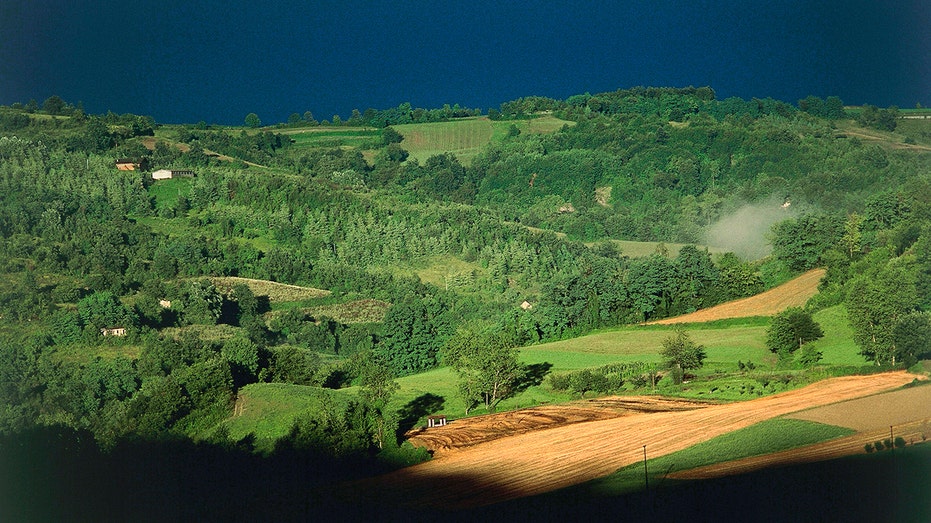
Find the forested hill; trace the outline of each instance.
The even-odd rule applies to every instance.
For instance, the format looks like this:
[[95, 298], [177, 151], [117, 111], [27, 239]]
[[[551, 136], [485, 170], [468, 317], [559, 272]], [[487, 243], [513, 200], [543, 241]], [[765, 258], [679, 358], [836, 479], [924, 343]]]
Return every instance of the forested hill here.
[[[269, 127], [250, 117], [245, 128], [162, 124], [138, 115], [90, 115], [58, 98], [0, 109], [0, 433], [47, 425], [89, 430], [101, 443], [176, 435], [225, 439], [217, 430], [244, 386], [260, 382], [315, 387], [315, 400], [336, 408], [324, 390], [359, 384], [368, 391], [341, 419], [339, 434], [361, 431], [355, 442], [366, 452], [390, 439], [383, 429], [352, 424], [379, 409], [391, 376], [413, 374], [442, 365], [454, 347], [471, 338], [510, 348], [583, 334], [594, 329], [668, 317], [757, 293], [817, 265], [828, 268], [818, 306], [846, 303], [862, 353], [877, 363], [920, 357], [928, 347], [894, 337], [931, 329], [925, 309], [931, 302], [931, 130], [924, 119], [901, 119], [898, 109], [845, 108], [839, 99], [809, 97], [794, 105], [770, 99], [717, 99], [710, 88], [638, 88], [558, 100], [530, 97], [508, 102], [482, 116], [476, 110], [399, 108], [359, 112], [346, 122], [317, 122], [309, 113]], [[290, 295], [261, 286], [262, 279], [325, 291]], [[624, 252], [629, 240], [659, 242], [647, 257]], [[185, 172], [181, 177], [153, 181], [151, 173], [162, 168]], [[420, 162], [410, 152], [441, 149]], [[442, 129], [444, 145], [423, 143]], [[225, 286], [216, 277], [250, 278]], [[116, 160], [127, 160], [136, 170], [118, 170]]]

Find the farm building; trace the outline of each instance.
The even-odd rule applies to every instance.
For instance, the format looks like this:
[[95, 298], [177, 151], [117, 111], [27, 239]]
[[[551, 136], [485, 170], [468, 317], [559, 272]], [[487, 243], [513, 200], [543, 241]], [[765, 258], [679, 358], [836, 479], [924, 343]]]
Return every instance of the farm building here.
[[432, 415], [427, 417], [428, 428], [443, 426], [447, 425], [447, 419], [445, 415]]
[[194, 177], [195, 175], [194, 171], [190, 170], [178, 170], [160, 169], [152, 172], [152, 180], [158, 180], [169, 179], [183, 177]]
[[126, 337], [126, 329], [123, 327], [113, 327], [111, 328], [101, 328], [101, 334], [104, 336]]
[[125, 171], [134, 171], [140, 167], [139, 163], [131, 159], [118, 159], [115, 161], [115, 165], [118, 170]]

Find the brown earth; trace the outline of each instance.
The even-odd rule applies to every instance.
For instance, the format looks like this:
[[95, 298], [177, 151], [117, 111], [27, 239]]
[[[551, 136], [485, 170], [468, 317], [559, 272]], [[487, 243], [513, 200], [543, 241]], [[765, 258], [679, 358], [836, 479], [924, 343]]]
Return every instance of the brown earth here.
[[446, 426], [427, 429], [418, 429], [407, 433], [408, 440], [415, 446], [427, 448], [437, 456], [449, 451], [459, 450], [504, 437], [579, 423], [606, 420], [641, 413], [678, 411], [691, 410], [708, 406], [707, 402], [652, 396], [614, 396], [556, 405], [548, 405], [462, 419]]
[[705, 322], [723, 319], [759, 316], [771, 316], [779, 313], [790, 307], [801, 307], [818, 292], [818, 285], [825, 272], [825, 269], [813, 269], [781, 285], [757, 295], [729, 302], [681, 316], [651, 322], [647, 324], [669, 324]]
[[[483, 417], [484, 426], [453, 421], [434, 439], [442, 449], [433, 460], [385, 475], [343, 485], [333, 494], [346, 500], [393, 503], [405, 499], [411, 507], [457, 509], [487, 505], [550, 491], [605, 476], [643, 458], [644, 445], [651, 458], [678, 451], [720, 435], [769, 419], [811, 408], [894, 389], [912, 381], [915, 377], [903, 371], [866, 376], [853, 376], [829, 379], [803, 388], [746, 402], [708, 406], [686, 410], [637, 413], [626, 415], [590, 414], [594, 419], [572, 424], [555, 423], [552, 428], [541, 422], [540, 429], [512, 435], [507, 424], [520, 424], [519, 412]], [[450, 435], [459, 426], [467, 427], [477, 440]], [[595, 411], [615, 409], [609, 405], [590, 407]], [[502, 437], [488, 439], [497, 432]], [[610, 398], [625, 401], [630, 398]]]
[[793, 414], [792, 418], [845, 427], [861, 432], [885, 428], [931, 417], [931, 386], [918, 386], [911, 388], [861, 398], [827, 406], [812, 409]]

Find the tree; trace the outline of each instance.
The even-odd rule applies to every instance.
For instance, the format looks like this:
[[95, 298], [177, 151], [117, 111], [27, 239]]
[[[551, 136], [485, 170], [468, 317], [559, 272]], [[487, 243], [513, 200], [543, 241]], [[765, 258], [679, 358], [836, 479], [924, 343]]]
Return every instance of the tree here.
[[246, 115], [244, 122], [247, 126], [251, 128], [257, 128], [261, 126], [261, 121], [256, 113], [250, 113]]
[[823, 337], [823, 332], [819, 324], [814, 321], [810, 312], [798, 307], [791, 307], [776, 315], [767, 331], [767, 345], [771, 351], [778, 354], [782, 357], [788, 358], [806, 343]]
[[896, 363], [897, 350], [893, 330], [903, 317], [915, 309], [919, 303], [915, 282], [915, 274], [894, 259], [876, 271], [870, 271], [852, 280], [849, 287], [847, 301], [848, 319], [854, 334], [854, 340], [860, 348], [860, 353], [877, 364]]
[[360, 359], [359, 373], [361, 390], [358, 396], [371, 407], [370, 416], [373, 427], [373, 435], [379, 448], [383, 448], [387, 436], [395, 432], [397, 421], [387, 410], [389, 400], [400, 388], [395, 380], [390, 368], [375, 356], [370, 353]]
[[226, 341], [223, 346], [222, 350], [222, 354], [229, 363], [235, 385], [239, 387], [254, 381], [258, 370], [259, 362], [259, 349], [257, 345], [247, 338], [242, 336], [237, 336]]
[[391, 127], [387, 127], [382, 130], [382, 142], [384, 145], [397, 144], [401, 143], [403, 141], [403, 137], [398, 131]]
[[526, 373], [526, 367], [518, 362], [518, 353], [513, 340], [506, 332], [497, 329], [493, 331], [476, 334], [467, 330], [459, 331], [445, 348], [445, 362], [459, 374], [459, 390], [466, 404], [466, 413], [482, 403], [488, 411], [494, 411], [499, 402], [514, 395]]
[[897, 359], [908, 365], [920, 359], [931, 357], [931, 315], [927, 312], [916, 311], [904, 315], [893, 328], [892, 338], [895, 348], [895, 355]]
[[665, 366], [671, 370], [674, 383], [680, 384], [685, 371], [701, 368], [706, 357], [704, 347], [695, 343], [684, 329], [677, 328], [674, 334], [663, 340], [661, 354], [664, 359]]
[[63, 99], [56, 95], [53, 95], [44, 101], [43, 105], [43, 109], [47, 114], [52, 115], [62, 115], [67, 105]]
[[395, 374], [400, 376], [413, 374], [436, 366], [438, 359], [438, 351], [444, 340], [447, 330], [445, 316], [441, 310], [441, 304], [430, 298], [410, 299], [392, 306], [387, 312], [383, 322], [383, 337], [377, 351]]
[[96, 292], [80, 300], [77, 304], [78, 314], [84, 326], [89, 326], [94, 329], [117, 327], [130, 327], [136, 323], [136, 318], [127, 308], [120, 303], [116, 296], [109, 292]]
[[184, 319], [190, 323], [205, 324], [216, 324], [221, 315], [222, 309], [223, 298], [213, 285], [209, 280], [197, 280], [190, 282], [187, 288], [184, 299], [183, 307]]

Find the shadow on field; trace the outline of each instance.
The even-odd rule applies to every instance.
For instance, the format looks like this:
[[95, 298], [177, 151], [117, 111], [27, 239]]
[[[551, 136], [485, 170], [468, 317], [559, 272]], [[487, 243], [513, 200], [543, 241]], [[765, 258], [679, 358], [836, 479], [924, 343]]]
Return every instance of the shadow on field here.
[[110, 451], [101, 451], [89, 433], [57, 428], [43, 428], [0, 437], [0, 521], [406, 521], [429, 518], [451, 521], [574, 521], [595, 518], [618, 521], [931, 521], [931, 498], [926, 493], [931, 480], [931, 445], [911, 446], [892, 452], [776, 469], [711, 480], [668, 484], [664, 488], [618, 496], [583, 485], [548, 494], [475, 508], [457, 509], [444, 505], [442, 499], [467, 497], [469, 493], [484, 492], [489, 500], [519, 496], [516, 485], [492, 485], [479, 477], [433, 476], [428, 483], [362, 479], [385, 472], [370, 461], [331, 457], [290, 449], [263, 456], [238, 443], [195, 443], [188, 440], [133, 441], [120, 443]]
[[399, 421], [397, 432], [397, 436], [399, 440], [403, 439], [405, 433], [413, 428], [419, 419], [425, 416], [437, 413], [442, 409], [445, 403], [445, 397], [430, 393], [425, 393], [412, 400], [405, 405], [398, 411]]

